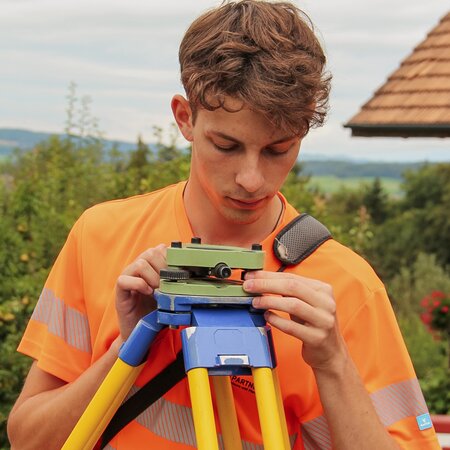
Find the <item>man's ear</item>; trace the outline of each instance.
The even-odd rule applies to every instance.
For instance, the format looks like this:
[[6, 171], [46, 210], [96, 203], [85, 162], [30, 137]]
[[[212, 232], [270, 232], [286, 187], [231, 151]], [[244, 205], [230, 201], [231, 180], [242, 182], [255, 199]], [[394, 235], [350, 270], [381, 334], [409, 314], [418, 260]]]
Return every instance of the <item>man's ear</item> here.
[[187, 141], [192, 142], [193, 138], [192, 121], [192, 111], [189, 102], [182, 95], [176, 94], [172, 99], [171, 104], [171, 108], [176, 122], [178, 126], [180, 131], [184, 137]]

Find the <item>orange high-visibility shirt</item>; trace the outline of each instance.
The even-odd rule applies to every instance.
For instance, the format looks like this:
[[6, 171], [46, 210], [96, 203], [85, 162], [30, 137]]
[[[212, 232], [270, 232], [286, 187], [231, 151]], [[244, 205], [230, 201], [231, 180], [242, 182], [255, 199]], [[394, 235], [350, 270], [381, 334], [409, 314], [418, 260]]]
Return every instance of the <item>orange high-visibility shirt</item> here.
[[[169, 245], [171, 241], [191, 242], [192, 232], [185, 210], [182, 197], [185, 181], [158, 191], [126, 199], [107, 202], [93, 207], [84, 212], [74, 226], [52, 269], [19, 347], [19, 351], [37, 360], [39, 368], [67, 382], [73, 381], [104, 354], [119, 333], [114, 304], [116, 280], [126, 266], [133, 262], [140, 253], [161, 243]], [[426, 405], [384, 287], [370, 266], [360, 257], [331, 238], [300, 264], [286, 270], [331, 284], [336, 301], [339, 326], [354, 362], [374, 404], [381, 421], [402, 448], [413, 450], [440, 449], [433, 428], [419, 429], [421, 416], [428, 413]], [[302, 359], [302, 342], [275, 329], [273, 333], [279, 375], [289, 434], [294, 449], [332, 449], [331, 439], [312, 370]], [[183, 380], [119, 433], [107, 447], [120, 450], [161, 449], [182, 450], [196, 448], [187, 382]], [[232, 382], [244, 450], [263, 450], [252, 377], [234, 376]], [[147, 364], [131, 391], [136, 391], [172, 361], [181, 347], [178, 330], [163, 329], [152, 345]], [[274, 236], [299, 213], [279, 194], [286, 207], [278, 227], [261, 243], [266, 253], [265, 270], [275, 271], [281, 266], [272, 250]]]

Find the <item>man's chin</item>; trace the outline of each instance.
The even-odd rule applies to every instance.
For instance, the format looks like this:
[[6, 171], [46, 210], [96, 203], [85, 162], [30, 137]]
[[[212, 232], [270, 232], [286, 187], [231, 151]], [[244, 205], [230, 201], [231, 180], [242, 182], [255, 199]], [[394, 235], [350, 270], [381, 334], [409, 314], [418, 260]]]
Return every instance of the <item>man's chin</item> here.
[[222, 215], [226, 221], [231, 225], [242, 225], [240, 226], [250, 225], [256, 222], [260, 219], [263, 214], [263, 211], [247, 210], [249, 211], [241, 210], [233, 210], [227, 209]]

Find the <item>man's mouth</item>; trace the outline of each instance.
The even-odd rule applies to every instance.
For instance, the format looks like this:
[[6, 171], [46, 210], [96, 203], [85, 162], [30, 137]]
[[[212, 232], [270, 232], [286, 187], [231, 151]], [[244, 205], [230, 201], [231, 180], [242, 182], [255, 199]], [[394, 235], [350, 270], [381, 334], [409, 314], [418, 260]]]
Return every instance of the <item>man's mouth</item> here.
[[259, 207], [263, 204], [266, 199], [266, 197], [265, 197], [258, 199], [238, 199], [229, 197], [230, 201], [236, 206], [241, 209], [255, 209]]

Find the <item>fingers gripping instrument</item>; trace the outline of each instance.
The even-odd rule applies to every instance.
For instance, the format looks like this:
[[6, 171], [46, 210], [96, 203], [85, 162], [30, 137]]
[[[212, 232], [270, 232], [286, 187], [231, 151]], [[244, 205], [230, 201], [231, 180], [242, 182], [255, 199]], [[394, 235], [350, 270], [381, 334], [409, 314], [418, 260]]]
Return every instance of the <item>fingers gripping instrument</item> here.
[[122, 402], [145, 364], [149, 348], [157, 333], [166, 326], [175, 327], [184, 326], [181, 334], [184, 364], [188, 380], [197, 445], [200, 450], [219, 450], [209, 380], [211, 375], [217, 400], [218, 417], [225, 450], [240, 450], [242, 446], [229, 375], [253, 375], [257, 405], [265, 450], [286, 450], [290, 447], [280, 390], [275, 368], [275, 358], [270, 329], [264, 322], [263, 311], [252, 308], [252, 297], [242, 289], [242, 282], [230, 279], [234, 272], [263, 269], [264, 253], [259, 244], [254, 244], [250, 250], [237, 247], [203, 245], [199, 238], [193, 238], [191, 243], [185, 244], [174, 242], [167, 250], [167, 268], [161, 271], [160, 287], [155, 292], [157, 309], [140, 320], [120, 351], [119, 357], [78, 422], [62, 449], [92, 449]]

